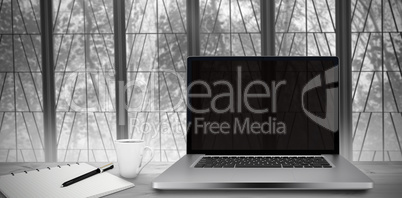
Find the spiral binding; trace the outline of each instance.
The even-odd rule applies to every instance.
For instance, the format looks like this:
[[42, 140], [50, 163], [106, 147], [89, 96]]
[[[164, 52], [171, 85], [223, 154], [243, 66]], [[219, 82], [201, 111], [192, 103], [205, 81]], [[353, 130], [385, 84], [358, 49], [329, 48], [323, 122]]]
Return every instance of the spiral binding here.
[[[15, 176], [16, 173], [12, 173], [14, 172], [10, 173], [12, 176]], [[26, 171], [22, 171], [26, 174], [28, 174], [28, 171], [24, 170]], [[80, 165], [79, 162], [77, 162], [74, 164]], [[45, 167], [50, 170], [52, 169], [49, 167]], [[41, 171], [38, 169], [34, 169], [39, 172]], [[61, 168], [60, 164], [59, 166], [58, 164], [57, 167]], [[66, 165], [70, 166], [72, 165], [68, 164]]]

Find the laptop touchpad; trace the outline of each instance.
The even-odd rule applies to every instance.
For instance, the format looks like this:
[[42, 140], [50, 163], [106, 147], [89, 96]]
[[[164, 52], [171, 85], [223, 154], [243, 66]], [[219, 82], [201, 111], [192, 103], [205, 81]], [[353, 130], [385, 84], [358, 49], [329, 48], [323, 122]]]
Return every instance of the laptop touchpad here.
[[238, 171], [234, 174], [233, 179], [235, 181], [241, 181], [268, 182], [272, 181], [273, 182], [290, 181], [294, 181], [293, 171], [290, 169], [280, 169], [274, 168], [258, 169], [248, 168], [246, 169], [235, 169]]

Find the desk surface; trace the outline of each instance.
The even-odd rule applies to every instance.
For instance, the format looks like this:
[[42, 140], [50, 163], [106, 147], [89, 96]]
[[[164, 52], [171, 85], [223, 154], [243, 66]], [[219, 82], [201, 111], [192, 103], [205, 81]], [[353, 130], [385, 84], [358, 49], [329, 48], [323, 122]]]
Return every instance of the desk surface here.
[[[263, 190], [255, 191], [248, 191], [244, 190], [238, 191], [161, 191], [152, 189], [151, 184], [152, 180], [169, 167], [172, 163], [152, 163], [147, 166], [137, 178], [129, 180], [136, 185], [134, 188], [128, 189], [109, 196], [108, 197], [172, 197], [256, 197], [265, 197], [269, 196], [276, 197], [306, 197], [310, 198], [315, 197], [382, 197], [401, 197], [402, 193], [402, 164], [361, 164], [355, 165], [370, 177], [374, 182], [374, 188], [366, 191], [284, 191], [286, 190], [274, 191]], [[0, 163], [0, 175], [8, 174], [12, 172], [21, 172], [25, 170], [29, 170], [39, 168], [44, 168], [48, 166], [56, 166], [56, 163]], [[118, 167], [109, 172], [118, 176]], [[96, 163], [88, 163], [97, 166], [104, 164]]]

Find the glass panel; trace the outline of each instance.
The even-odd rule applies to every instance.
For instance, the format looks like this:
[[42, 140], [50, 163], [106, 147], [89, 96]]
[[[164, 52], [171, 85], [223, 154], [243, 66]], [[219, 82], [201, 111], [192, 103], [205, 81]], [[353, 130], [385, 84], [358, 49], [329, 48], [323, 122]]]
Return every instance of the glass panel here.
[[114, 49], [113, 22], [113, 2], [96, 0], [54, 0], [53, 4], [55, 73], [57, 146], [58, 152], [58, 161], [64, 162], [71, 161], [82, 161], [99, 162], [116, 160], [113, 141], [116, 137], [115, 126], [116, 121], [115, 110]]
[[402, 44], [402, 38], [400, 34], [398, 33], [388, 33], [383, 35], [384, 37], [383, 43], [384, 63], [384, 70], [389, 71], [401, 71], [402, 55], [402, 47], [400, 47]]
[[39, 0], [30, 0], [26, 1], [14, 0], [3, 0], [0, 5], [0, 59], [2, 62], [0, 68], [0, 162], [44, 162], [43, 121], [42, 90], [40, 25]]
[[183, 133], [176, 135], [176, 131], [172, 134], [172, 128], [186, 123], [186, 119], [175, 119], [174, 115], [185, 113], [186, 79], [185, 80], [186, 68], [187, 48], [186, 15], [186, 0], [160, 0], [156, 1], [148, 0], [126, 0], [126, 20], [127, 26], [126, 30], [127, 70], [127, 78], [128, 80], [127, 89], [129, 122], [129, 138], [137, 138], [145, 140], [146, 144], [153, 148], [155, 154], [154, 161], [177, 161], [186, 151]]
[[276, 47], [277, 55], [280, 56], [305, 56], [307, 48], [306, 43], [306, 34], [304, 33], [276, 33]]
[[398, 131], [401, 121], [401, 116], [400, 118], [402, 94], [400, 90], [401, 74], [401, 48], [402, 44], [401, 29], [401, 12], [402, 2], [395, 0], [352, 0], [352, 47], [353, 95], [354, 129], [354, 139], [353, 146], [354, 160], [361, 161], [402, 161], [401, 137]]
[[381, 9], [382, 11], [381, 4], [382, 0], [352, 0], [352, 17], [351, 15], [352, 23], [352, 32], [381, 32], [381, 27], [382, 23], [381, 16]]
[[243, 55], [252, 56], [261, 55], [260, 7], [260, 0], [224, 0], [216, 1], [200, 0], [200, 49], [201, 55], [222, 55], [245, 56]]
[[275, 0], [275, 19], [276, 41], [276, 54], [280, 56], [334, 56], [336, 39], [335, 32], [335, 0], [327, 0], [323, 1], [313, 0]]

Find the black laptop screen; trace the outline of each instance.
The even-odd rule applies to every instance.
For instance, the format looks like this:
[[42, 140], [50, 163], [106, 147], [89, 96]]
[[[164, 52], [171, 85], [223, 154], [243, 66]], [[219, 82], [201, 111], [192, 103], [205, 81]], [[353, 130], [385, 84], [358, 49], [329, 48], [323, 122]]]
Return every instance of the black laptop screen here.
[[337, 153], [339, 136], [338, 111], [338, 61], [336, 57], [275, 58], [271, 57], [190, 57], [188, 61], [188, 103], [187, 107], [188, 145], [188, 153], [245, 154], [273, 154], [279, 151], [290, 152], [317, 151], [321, 153]]

